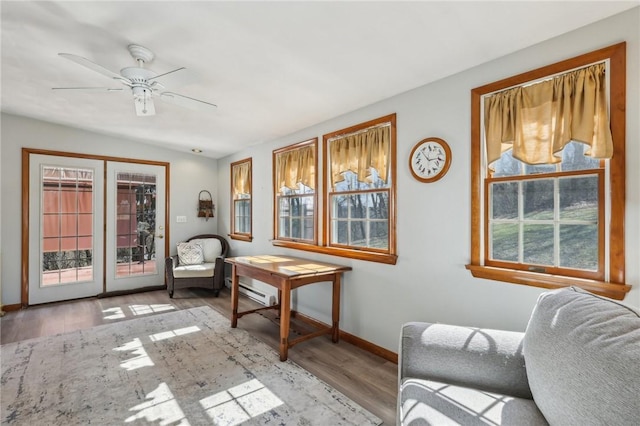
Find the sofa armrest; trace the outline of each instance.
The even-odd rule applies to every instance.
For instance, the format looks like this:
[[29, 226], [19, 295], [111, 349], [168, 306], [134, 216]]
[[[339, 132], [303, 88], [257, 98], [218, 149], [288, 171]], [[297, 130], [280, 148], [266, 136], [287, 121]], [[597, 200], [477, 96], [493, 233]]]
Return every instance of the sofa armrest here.
[[173, 273], [173, 269], [177, 266], [178, 262], [178, 257], [179, 256], [175, 255], [174, 256], [166, 257], [165, 260], [165, 272], [167, 279], [168, 283], [173, 281], [174, 277]]
[[530, 399], [532, 398], [527, 378], [522, 347], [524, 333], [419, 322], [412, 322], [402, 325], [398, 366], [400, 383], [406, 378], [415, 378], [435, 381]]

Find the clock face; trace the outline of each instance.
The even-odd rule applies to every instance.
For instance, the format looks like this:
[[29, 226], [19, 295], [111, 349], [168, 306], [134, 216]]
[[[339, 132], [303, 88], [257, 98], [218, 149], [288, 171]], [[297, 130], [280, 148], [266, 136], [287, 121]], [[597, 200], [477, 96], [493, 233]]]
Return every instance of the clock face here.
[[451, 150], [444, 140], [437, 138], [428, 138], [418, 143], [413, 149], [409, 159], [411, 172], [416, 179], [425, 182], [432, 182], [442, 178], [448, 170], [451, 160]]

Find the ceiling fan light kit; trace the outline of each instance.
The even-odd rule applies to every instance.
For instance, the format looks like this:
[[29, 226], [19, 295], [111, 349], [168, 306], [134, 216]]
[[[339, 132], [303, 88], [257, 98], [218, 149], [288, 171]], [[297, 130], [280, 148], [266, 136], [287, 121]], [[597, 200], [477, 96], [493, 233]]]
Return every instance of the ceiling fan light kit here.
[[[85, 58], [76, 55], [65, 53], [59, 53], [59, 56], [63, 57], [94, 71], [120, 82], [131, 89], [133, 97], [135, 110], [138, 116], [151, 116], [155, 115], [154, 95], [165, 101], [182, 106], [190, 107], [194, 109], [205, 109], [209, 110], [217, 108], [215, 104], [175, 93], [164, 91], [165, 87], [155, 79], [185, 69], [181, 67], [162, 74], [158, 74], [144, 67], [145, 63], [151, 62], [155, 56], [150, 50], [140, 45], [130, 44], [128, 49], [138, 66], [122, 68], [119, 74], [109, 70]], [[88, 90], [119, 91], [119, 89], [96, 87], [69, 87], [67, 88], [53, 88], [53, 90]]]

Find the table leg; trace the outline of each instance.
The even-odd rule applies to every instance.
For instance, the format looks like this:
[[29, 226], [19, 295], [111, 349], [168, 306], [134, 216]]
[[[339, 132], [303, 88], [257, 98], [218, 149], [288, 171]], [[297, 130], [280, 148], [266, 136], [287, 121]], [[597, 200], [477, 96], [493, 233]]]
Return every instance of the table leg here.
[[279, 347], [280, 351], [280, 361], [286, 361], [288, 356], [289, 341], [288, 340], [290, 324], [290, 308], [291, 288], [291, 284], [289, 281], [285, 281], [282, 287], [280, 305], [280, 343]]
[[231, 324], [231, 328], [237, 328], [238, 312], [238, 304], [239, 282], [239, 278], [236, 272], [236, 266], [237, 265], [233, 264], [231, 274], [232, 279], [231, 288], [231, 307], [232, 313]]
[[341, 277], [340, 273], [335, 273], [333, 281], [333, 287], [332, 310], [332, 341], [336, 344], [339, 340], [339, 328], [340, 306], [340, 299]]

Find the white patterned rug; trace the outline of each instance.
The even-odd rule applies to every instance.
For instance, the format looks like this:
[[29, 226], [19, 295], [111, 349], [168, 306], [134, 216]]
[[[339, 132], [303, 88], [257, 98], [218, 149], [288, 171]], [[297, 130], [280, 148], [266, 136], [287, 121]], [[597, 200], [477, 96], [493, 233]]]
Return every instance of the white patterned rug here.
[[37, 425], [112, 425], [121, 424], [192, 425], [378, 425], [382, 421], [290, 360], [280, 363], [278, 353], [243, 330], [230, 328], [228, 319], [207, 306], [103, 325], [84, 330], [1, 345], [1, 406], [2, 424]]

